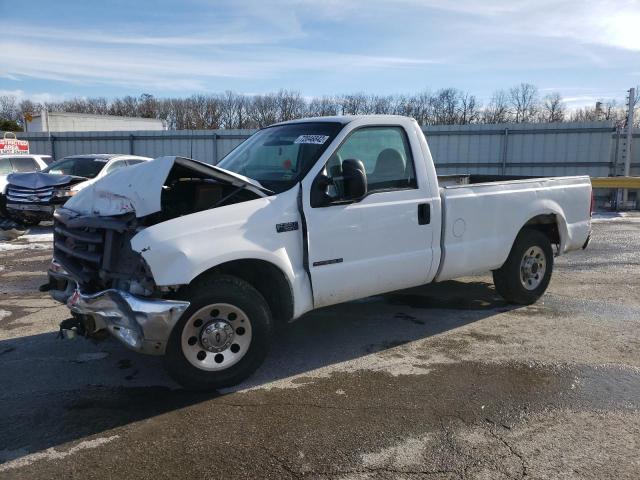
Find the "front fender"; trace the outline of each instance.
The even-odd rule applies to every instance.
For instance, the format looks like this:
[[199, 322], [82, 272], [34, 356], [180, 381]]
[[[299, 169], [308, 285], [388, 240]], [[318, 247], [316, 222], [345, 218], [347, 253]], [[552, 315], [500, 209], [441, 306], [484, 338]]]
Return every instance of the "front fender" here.
[[[309, 288], [307, 275], [303, 267], [303, 241], [297, 202], [297, 187], [281, 194], [208, 210], [177, 218], [146, 228], [133, 237], [131, 244], [133, 249], [141, 254], [149, 266], [157, 286], [185, 285], [190, 283], [201, 274], [219, 265], [237, 260], [261, 260], [271, 263], [283, 272], [296, 292], [306, 292]], [[276, 225], [284, 223], [299, 227], [279, 231]]]

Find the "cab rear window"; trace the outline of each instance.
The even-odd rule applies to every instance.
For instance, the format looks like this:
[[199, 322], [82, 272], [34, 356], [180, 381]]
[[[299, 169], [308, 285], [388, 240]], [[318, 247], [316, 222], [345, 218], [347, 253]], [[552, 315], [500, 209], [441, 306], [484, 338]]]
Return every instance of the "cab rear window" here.
[[12, 157], [11, 160], [14, 172], [29, 172], [38, 171], [39, 167], [37, 163], [34, 159], [30, 158], [20, 157]]

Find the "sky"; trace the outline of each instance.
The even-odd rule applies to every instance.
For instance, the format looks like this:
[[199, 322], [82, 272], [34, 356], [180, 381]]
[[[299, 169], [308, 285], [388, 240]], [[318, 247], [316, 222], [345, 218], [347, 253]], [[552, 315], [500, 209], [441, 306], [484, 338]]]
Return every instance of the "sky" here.
[[559, 90], [569, 106], [592, 105], [597, 99], [614, 99], [623, 104], [627, 88], [640, 84], [640, 0], [603, 1], [599, 0], [482, 0], [275, 0], [93, 1], [33, 0], [22, 2], [0, 0], [0, 92], [38, 101], [53, 101], [74, 97], [139, 95], [146, 92], [160, 97], [231, 91], [253, 94], [289, 89], [308, 97], [346, 93], [395, 94], [454, 87], [471, 93], [486, 103], [494, 90], [525, 82], [536, 84], [542, 94]]

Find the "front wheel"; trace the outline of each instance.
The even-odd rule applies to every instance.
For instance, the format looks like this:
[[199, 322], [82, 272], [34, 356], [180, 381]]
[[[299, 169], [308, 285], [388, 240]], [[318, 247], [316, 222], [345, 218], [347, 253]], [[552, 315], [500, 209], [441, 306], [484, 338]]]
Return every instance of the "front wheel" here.
[[192, 285], [181, 298], [191, 303], [174, 328], [169, 339], [164, 360], [167, 371], [178, 383], [191, 390], [209, 390], [232, 386], [241, 382], [253, 373], [262, 363], [268, 352], [273, 321], [268, 305], [262, 295], [250, 284], [236, 277], [225, 275], [218, 275]]
[[549, 238], [540, 231], [532, 229], [523, 229], [518, 235], [506, 261], [501, 268], [493, 271], [494, 284], [498, 293], [510, 303], [528, 305], [537, 301], [545, 292], [549, 284], [553, 268], [553, 252]]

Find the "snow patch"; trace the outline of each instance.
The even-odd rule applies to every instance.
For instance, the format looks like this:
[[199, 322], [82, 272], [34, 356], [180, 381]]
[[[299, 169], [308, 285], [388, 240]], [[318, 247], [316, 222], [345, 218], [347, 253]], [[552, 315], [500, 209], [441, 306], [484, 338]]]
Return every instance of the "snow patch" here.
[[51, 245], [47, 243], [28, 243], [24, 244], [20, 243], [0, 243], [0, 252], [8, 251], [25, 250], [43, 250], [50, 249]]
[[19, 239], [24, 240], [30, 243], [43, 242], [53, 242], [53, 233], [30, 233], [28, 232]]

